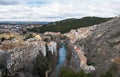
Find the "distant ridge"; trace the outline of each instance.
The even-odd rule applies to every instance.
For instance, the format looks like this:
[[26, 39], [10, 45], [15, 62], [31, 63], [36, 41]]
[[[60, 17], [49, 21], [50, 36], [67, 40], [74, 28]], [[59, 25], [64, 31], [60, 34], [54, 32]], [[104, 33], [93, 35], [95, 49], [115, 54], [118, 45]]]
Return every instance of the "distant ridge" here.
[[67, 19], [60, 21], [52, 22], [47, 24], [43, 26], [38, 28], [28, 29], [30, 31], [43, 33], [47, 31], [58, 32], [65, 33], [71, 30], [71, 29], [75, 29], [83, 27], [85, 27], [93, 25], [102, 23], [107, 21], [113, 18], [108, 18], [94, 17], [84, 17], [80, 19], [71, 18], [73, 19]]
[[49, 23], [50, 22], [46, 22], [34, 21], [0, 21], [0, 25], [30, 25], [32, 24], [41, 25], [39, 24], [44, 25]]

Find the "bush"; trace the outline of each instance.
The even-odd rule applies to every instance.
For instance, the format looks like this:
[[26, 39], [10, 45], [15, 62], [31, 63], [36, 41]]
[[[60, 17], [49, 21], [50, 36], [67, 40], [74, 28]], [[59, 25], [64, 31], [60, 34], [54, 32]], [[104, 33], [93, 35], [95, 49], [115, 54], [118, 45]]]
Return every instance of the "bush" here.
[[58, 77], [93, 77], [95, 75], [92, 73], [85, 73], [84, 71], [76, 72], [75, 72], [70, 69], [63, 68], [65, 69], [62, 68], [60, 72], [60, 76]]
[[7, 39], [3, 37], [1, 39], [2, 42]]
[[37, 71], [37, 72], [40, 76], [41, 77], [45, 77], [45, 73], [48, 68], [48, 66], [43, 55], [42, 54], [41, 52], [40, 54], [38, 54], [36, 58], [35, 67], [33, 72]]
[[27, 37], [23, 40], [26, 40], [30, 38], [31, 38], [35, 37], [31, 34], [27, 35], [29, 36], [25, 36]]
[[108, 71], [102, 76], [100, 77], [113, 77], [112, 73], [109, 71]]

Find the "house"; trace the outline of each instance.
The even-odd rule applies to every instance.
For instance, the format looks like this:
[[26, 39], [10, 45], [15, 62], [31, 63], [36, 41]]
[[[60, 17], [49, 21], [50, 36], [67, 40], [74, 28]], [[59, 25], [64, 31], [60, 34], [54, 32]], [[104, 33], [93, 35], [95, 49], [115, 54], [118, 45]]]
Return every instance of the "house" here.
[[47, 43], [48, 47], [48, 50], [51, 51], [52, 55], [55, 53], [56, 56], [57, 52], [57, 43], [54, 41], [49, 42], [51, 43]]

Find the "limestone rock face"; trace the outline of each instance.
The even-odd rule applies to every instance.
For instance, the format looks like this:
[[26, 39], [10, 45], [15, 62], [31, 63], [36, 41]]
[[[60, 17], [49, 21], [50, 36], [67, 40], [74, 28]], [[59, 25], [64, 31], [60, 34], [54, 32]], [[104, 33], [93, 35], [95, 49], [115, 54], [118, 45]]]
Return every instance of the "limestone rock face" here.
[[105, 72], [110, 71], [113, 75], [113, 77], [120, 77], [120, 17], [116, 17], [118, 18], [115, 18], [105, 23], [102, 23], [101, 26], [100, 26], [94, 30], [92, 35], [89, 36], [84, 40], [80, 43], [78, 44], [84, 47], [84, 51], [88, 59], [88, 64], [94, 64], [96, 68], [97, 68], [95, 74], [96, 72], [96, 77], [100, 77], [101, 75], [107, 73]]

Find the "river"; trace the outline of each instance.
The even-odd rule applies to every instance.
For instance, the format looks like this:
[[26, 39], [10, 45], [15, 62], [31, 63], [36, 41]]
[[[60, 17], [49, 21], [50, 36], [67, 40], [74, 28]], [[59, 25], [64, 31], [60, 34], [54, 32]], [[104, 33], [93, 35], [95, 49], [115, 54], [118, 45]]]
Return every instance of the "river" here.
[[66, 61], [67, 52], [66, 47], [64, 43], [62, 43], [60, 48], [59, 51], [59, 57], [56, 70], [56, 76], [54, 77], [58, 77], [59, 71], [62, 63]]

